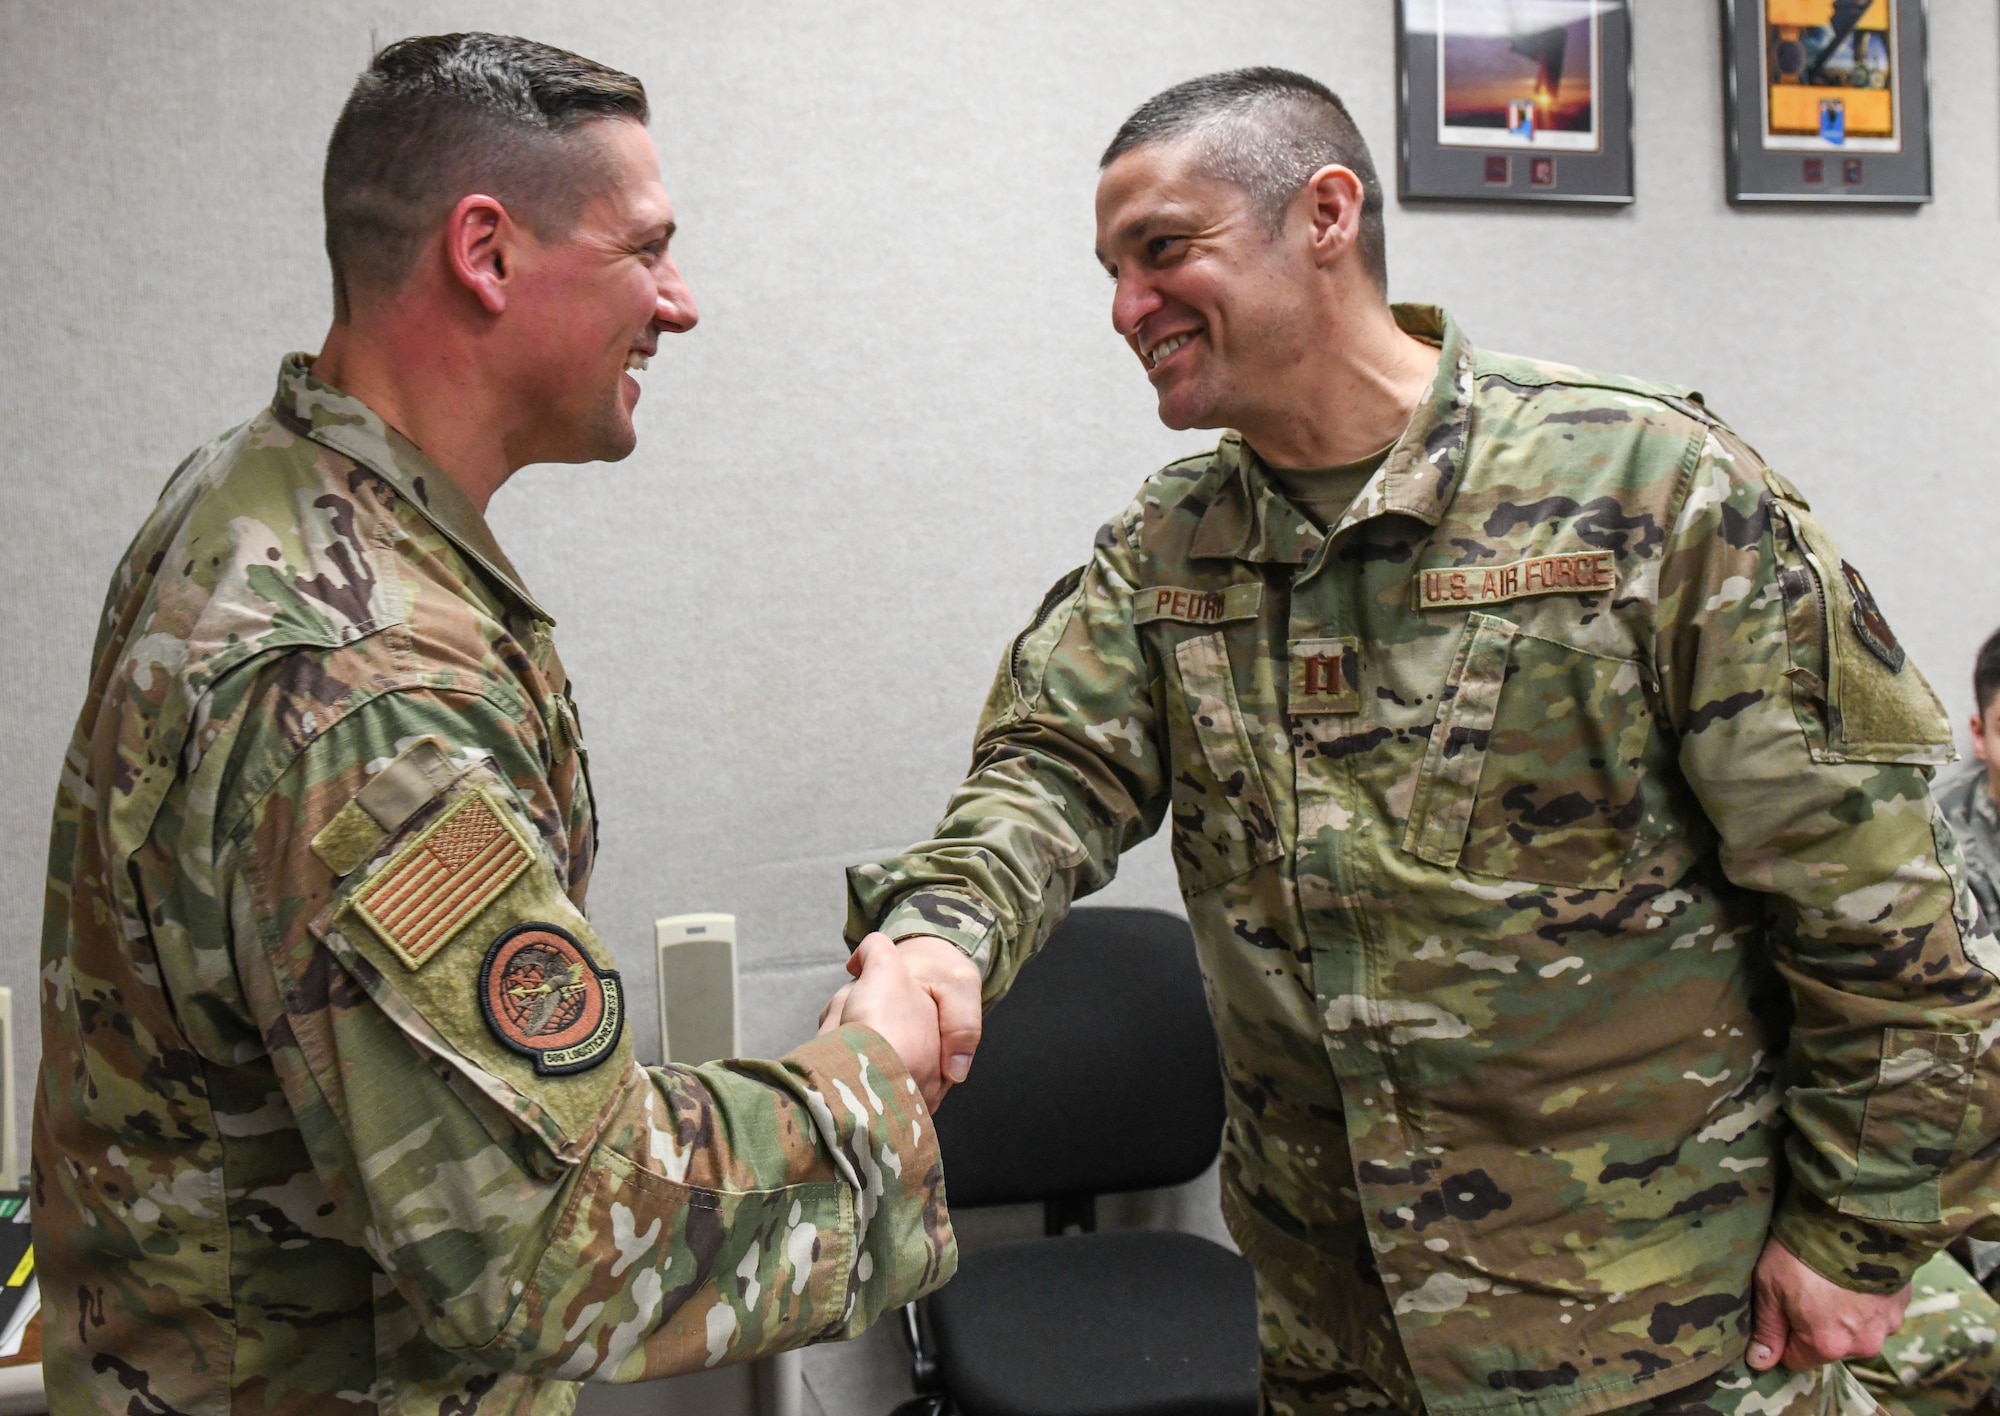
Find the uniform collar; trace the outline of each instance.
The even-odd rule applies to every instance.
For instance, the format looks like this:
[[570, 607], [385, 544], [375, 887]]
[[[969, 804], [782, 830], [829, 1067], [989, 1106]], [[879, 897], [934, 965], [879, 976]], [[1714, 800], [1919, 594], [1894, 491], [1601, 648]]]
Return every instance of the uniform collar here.
[[514, 596], [533, 615], [553, 626], [555, 620], [527, 591], [520, 576], [498, 544], [483, 516], [459, 487], [423, 451], [391, 427], [363, 402], [312, 377], [312, 355], [294, 352], [282, 362], [272, 407], [277, 414], [301, 429], [309, 439], [363, 465], [389, 483], [467, 557]]
[[[1395, 305], [1391, 309], [1400, 329], [1441, 349], [1435, 378], [1400, 438], [1334, 530], [1385, 513], [1407, 514], [1435, 527], [1461, 480], [1472, 399], [1473, 349], [1449, 314], [1437, 306]], [[1192, 557], [1305, 564], [1325, 539], [1278, 490], [1239, 434], [1231, 431], [1219, 443], [1215, 460], [1223, 475], [1221, 486], [1199, 524], [1190, 549]]]

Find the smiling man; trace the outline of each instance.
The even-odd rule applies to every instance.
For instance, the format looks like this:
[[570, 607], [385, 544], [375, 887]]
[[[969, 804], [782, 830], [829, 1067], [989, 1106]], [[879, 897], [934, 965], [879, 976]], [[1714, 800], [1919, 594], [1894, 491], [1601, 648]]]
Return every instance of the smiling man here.
[[670, 1374], [848, 1334], [948, 1277], [956, 1261], [925, 1099], [939, 1093], [936, 1007], [885, 939], [858, 950], [839, 1025], [780, 1060], [645, 1070], [634, 1061], [627, 1016], [635, 1000], [582, 911], [597, 831], [578, 714], [543, 612], [485, 524], [487, 500], [523, 464], [621, 459], [633, 451], [637, 380], [663, 335], [692, 329], [697, 309], [669, 250], [675, 228], [637, 79], [525, 39], [465, 33], [392, 44], [358, 81], [328, 145], [324, 192], [336, 318], [320, 354], [284, 360], [272, 406], [183, 462], [114, 578], [55, 810], [43, 941], [42, 1064], [35, 1108], [33, 1226], [45, 1309], [44, 1370], [54, 1412], [568, 1412], [577, 1378], [623, 1381]]
[[[850, 931], [957, 944], [997, 998], [1075, 900], [1109, 881], [1121, 855], [1170, 820], [1172, 851], [1209, 987], [1229, 1094], [1221, 1186], [1230, 1228], [1257, 1272], [1267, 1411], [1798, 1413], [1886, 1405], [1969, 1406], [1992, 1375], [1993, 1311], [1968, 1275], [1930, 1256], [1962, 1231], [1995, 1224], [2000, 949], [1978, 928], [1927, 779], [1952, 751], [1945, 717], [1868, 593], [1797, 493], [1689, 391], [1479, 350], [1443, 310], [1387, 303], [1382, 194], [1364, 143], [1337, 98], [1305, 76], [1265, 68], [1215, 75], [1165, 91], [1133, 113], [1102, 157], [1096, 254], [1113, 280], [1112, 315], [1173, 428], [1228, 428], [1216, 448], [1156, 473], [1008, 647], [975, 739], [974, 764], [932, 840], [850, 873]], [[1910, 1305], [1916, 1315], [1967, 1317], [1942, 1340], [1898, 1344], [1896, 1370], [1858, 1379], [1837, 1360], [1874, 1354]]]

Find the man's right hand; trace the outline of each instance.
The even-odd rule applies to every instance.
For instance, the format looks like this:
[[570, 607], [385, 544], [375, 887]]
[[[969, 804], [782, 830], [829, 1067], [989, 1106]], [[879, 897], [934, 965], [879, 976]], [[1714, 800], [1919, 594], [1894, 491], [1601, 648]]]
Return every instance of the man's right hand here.
[[1781, 1361], [1789, 1370], [1804, 1371], [1836, 1360], [1877, 1356], [1887, 1338], [1900, 1329], [1913, 1290], [1908, 1286], [1894, 1295], [1871, 1295], [1848, 1290], [1819, 1275], [1774, 1237], [1767, 1240], [1754, 1274], [1753, 1331], [1746, 1359], [1752, 1369], [1764, 1372]]
[[841, 988], [821, 1013], [820, 1033], [850, 1023], [869, 1027], [881, 1035], [902, 1059], [930, 1107], [934, 1108], [948, 1087], [940, 1075], [941, 1046], [937, 1006], [930, 992], [914, 978], [894, 942], [878, 932], [865, 937], [849, 958], [848, 967], [856, 981]]

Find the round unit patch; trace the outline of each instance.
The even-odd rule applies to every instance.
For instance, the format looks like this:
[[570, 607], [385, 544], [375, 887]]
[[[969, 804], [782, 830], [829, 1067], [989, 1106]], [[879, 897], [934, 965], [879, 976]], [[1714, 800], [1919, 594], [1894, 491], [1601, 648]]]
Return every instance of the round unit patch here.
[[480, 1005], [491, 1032], [511, 1051], [533, 1058], [538, 1075], [575, 1073], [594, 1067], [611, 1055], [623, 1031], [622, 990], [617, 972], [599, 969], [575, 938], [554, 923], [530, 922], [508, 929], [489, 947], [479, 975]]

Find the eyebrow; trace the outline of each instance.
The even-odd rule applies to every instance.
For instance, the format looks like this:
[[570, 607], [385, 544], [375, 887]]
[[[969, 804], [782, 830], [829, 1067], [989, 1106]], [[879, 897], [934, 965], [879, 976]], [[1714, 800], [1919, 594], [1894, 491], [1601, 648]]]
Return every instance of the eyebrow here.
[[[1160, 227], [1180, 225], [1184, 219], [1180, 213], [1170, 210], [1154, 210], [1134, 219], [1114, 233], [1112, 245], [1121, 245], [1143, 241], [1149, 233]], [[1100, 264], [1110, 265], [1109, 261], [1101, 248], [1095, 252]]]

